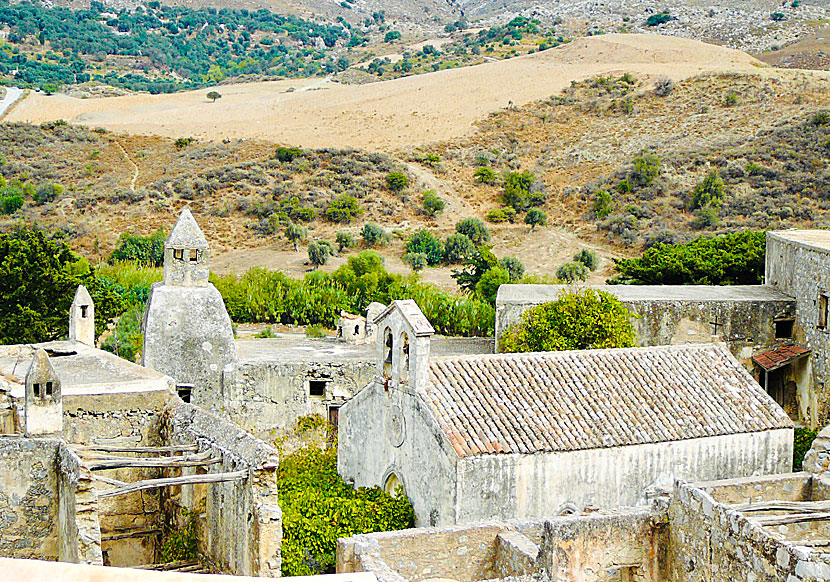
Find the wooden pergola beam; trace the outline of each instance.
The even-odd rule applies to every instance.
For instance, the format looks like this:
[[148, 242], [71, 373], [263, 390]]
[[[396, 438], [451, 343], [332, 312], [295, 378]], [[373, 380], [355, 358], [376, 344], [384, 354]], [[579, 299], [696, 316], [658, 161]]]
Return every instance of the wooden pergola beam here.
[[247, 478], [249, 474], [246, 470], [221, 473], [210, 473], [202, 475], [191, 475], [169, 478], [154, 479], [139, 481], [115, 488], [97, 493], [97, 498], [104, 498], [127, 494], [143, 490], [162, 487], [221, 482], [239, 480]]
[[221, 457], [211, 456], [210, 450], [202, 453], [180, 457], [154, 457], [150, 458], [122, 457], [109, 456], [105, 459], [94, 458], [90, 459], [84, 458], [84, 465], [92, 471], [96, 471], [130, 467], [137, 468], [157, 468], [180, 467], [210, 466], [221, 462]]
[[813, 513], [809, 513], [779, 516], [762, 516], [748, 518], [756, 523], [763, 526], [782, 525], [813, 521], [830, 520], [830, 513], [826, 512], [817, 512]]
[[139, 446], [107, 445], [94, 445], [83, 445], [77, 448], [78, 451], [93, 451], [110, 452], [133, 453], [165, 453], [188, 452], [195, 452], [199, 450], [197, 444], [189, 445], [177, 445], [157, 447]]
[[773, 500], [764, 502], [752, 503], [729, 504], [728, 508], [743, 512], [778, 511], [786, 511], [804, 513], [821, 511], [830, 509], [830, 500], [810, 501], [798, 501]]

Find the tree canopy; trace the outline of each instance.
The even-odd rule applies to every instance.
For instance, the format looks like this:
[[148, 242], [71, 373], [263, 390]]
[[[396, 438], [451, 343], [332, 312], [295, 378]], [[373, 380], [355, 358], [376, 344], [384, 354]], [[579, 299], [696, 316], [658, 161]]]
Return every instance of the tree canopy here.
[[628, 311], [616, 297], [605, 291], [587, 289], [563, 294], [557, 300], [533, 307], [523, 314], [519, 323], [509, 328], [501, 338], [501, 350], [505, 352], [523, 352], [630, 347], [635, 345], [635, 335]]

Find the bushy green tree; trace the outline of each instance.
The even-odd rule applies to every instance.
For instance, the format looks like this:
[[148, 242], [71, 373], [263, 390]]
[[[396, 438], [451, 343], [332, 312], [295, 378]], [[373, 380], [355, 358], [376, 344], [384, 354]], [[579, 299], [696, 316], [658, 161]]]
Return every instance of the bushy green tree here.
[[299, 252], [299, 244], [307, 238], [308, 234], [308, 229], [301, 225], [293, 222], [289, 220], [285, 230], [285, 236], [293, 245], [295, 252]]
[[355, 247], [355, 241], [354, 237], [351, 232], [345, 230], [341, 230], [336, 233], [335, 238], [335, 242], [338, 246], [338, 252], [342, 253], [344, 250]]
[[8, 234], [0, 234], [0, 344], [33, 343], [59, 339], [67, 336], [69, 309], [77, 288], [81, 284], [87, 287], [96, 305], [96, 335], [101, 333], [121, 309], [121, 301], [113, 289], [95, 276], [86, 260], [72, 252], [65, 243], [48, 239], [43, 232], [25, 227]]
[[420, 229], [411, 235], [406, 244], [406, 249], [407, 253], [423, 253], [427, 258], [428, 265], [435, 265], [439, 264], [443, 261], [444, 255], [443, 246], [440, 240], [433, 233], [426, 229]]
[[488, 167], [479, 167], [474, 174], [474, 179], [476, 182], [490, 185], [495, 184], [496, 180], [496, 176], [494, 171]]
[[562, 265], [557, 269], [556, 274], [557, 279], [566, 283], [572, 283], [578, 280], [581, 281], [585, 281], [590, 273], [590, 269], [580, 262], [569, 262]]
[[444, 249], [445, 261], [450, 264], [458, 264], [463, 262], [475, 253], [475, 246], [468, 236], [459, 233], [455, 233], [447, 237], [444, 243]]
[[475, 217], [470, 217], [460, 220], [456, 225], [456, 232], [465, 235], [472, 241], [474, 245], [479, 246], [490, 240], [490, 234], [489, 230], [481, 220]]
[[543, 204], [546, 198], [543, 192], [539, 191], [533, 192], [533, 186], [535, 179], [534, 173], [525, 171], [526, 172], [509, 172], [505, 175], [504, 182], [504, 192], [502, 196], [503, 203], [513, 208], [518, 212], [522, 212], [531, 207]]
[[695, 187], [692, 193], [691, 203], [692, 209], [704, 208], [708, 206], [714, 208], [718, 208], [722, 205], [725, 189], [725, 185], [717, 169], [713, 169], [707, 175], [704, 180]]
[[508, 272], [499, 266], [496, 266], [486, 271], [476, 285], [475, 292], [482, 300], [486, 301], [491, 305], [495, 305], [498, 289], [503, 284], [510, 283], [510, 276]]
[[130, 261], [148, 267], [162, 267], [164, 259], [164, 245], [166, 237], [164, 231], [160, 230], [149, 236], [136, 235], [129, 233], [122, 233], [119, 238], [115, 249], [107, 260], [109, 264], [121, 261]]
[[312, 241], [308, 246], [307, 250], [309, 261], [315, 268], [326, 264], [333, 251], [331, 244], [326, 241]]
[[361, 235], [366, 244], [371, 247], [384, 244], [388, 240], [388, 235], [384, 229], [379, 225], [372, 222], [370, 222], [365, 224], [361, 231]]
[[509, 256], [499, 259], [498, 266], [508, 273], [510, 282], [516, 282], [523, 278], [525, 271], [525, 266], [520, 260], [514, 257]]
[[492, 252], [490, 246], [486, 245], [482, 245], [476, 249], [475, 253], [464, 262], [462, 268], [453, 271], [452, 276], [456, 281], [457, 285], [466, 292], [471, 293], [475, 292], [476, 286], [485, 273], [490, 269], [499, 265], [499, 261]]
[[290, 162], [297, 158], [304, 157], [304, 152], [301, 148], [295, 147], [285, 147], [281, 146], [276, 148], [275, 152], [275, 156], [279, 162]]
[[427, 266], [428, 263], [427, 254], [418, 252], [420, 253], [407, 253], [403, 258], [403, 262], [409, 266], [413, 271], [418, 272], [422, 270]]
[[216, 100], [222, 97], [222, 95], [216, 91], [212, 91], [208, 93], [207, 92], [206, 98], [211, 99], [214, 104]]
[[574, 262], [581, 263], [591, 271], [595, 271], [599, 265], [599, 258], [596, 252], [587, 249], [583, 249], [576, 253], [573, 258]]
[[33, 198], [38, 204], [42, 204], [55, 201], [64, 191], [64, 187], [59, 184], [53, 183], [45, 183], [38, 186], [35, 191]]
[[501, 350], [505, 352], [524, 352], [614, 348], [635, 346], [635, 335], [628, 311], [618, 299], [606, 291], [586, 290], [564, 293], [555, 301], [536, 306], [524, 312], [519, 323], [509, 328], [501, 338]]
[[548, 218], [545, 212], [541, 210], [536, 208], [531, 208], [527, 213], [524, 220], [525, 224], [531, 225], [531, 231], [537, 226], [546, 226]]
[[702, 285], [757, 285], [763, 282], [765, 263], [765, 249], [766, 237], [764, 231], [744, 231], [717, 237], [707, 238], [702, 237], [686, 244], [670, 244], [660, 243], [650, 248], [639, 258], [615, 260], [618, 276], [614, 281], [628, 284], [673, 285], [689, 284]]

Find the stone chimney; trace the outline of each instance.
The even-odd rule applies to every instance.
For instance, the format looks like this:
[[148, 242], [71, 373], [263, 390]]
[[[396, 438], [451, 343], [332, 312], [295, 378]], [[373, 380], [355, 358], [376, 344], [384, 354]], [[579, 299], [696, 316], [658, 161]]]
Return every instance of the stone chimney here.
[[82, 284], [78, 288], [70, 309], [69, 326], [69, 340], [79, 342], [94, 347], [95, 343], [95, 338], [94, 303], [87, 289]]
[[171, 233], [165, 243], [164, 254], [164, 284], [170, 286], [197, 287], [204, 287], [208, 285], [209, 267], [209, 249], [207, 241], [202, 231], [196, 222], [189, 209], [184, 209], [180, 215]]
[[55, 371], [45, 350], [37, 348], [30, 368], [25, 379], [25, 432], [26, 436], [45, 435], [58, 435], [62, 433], [63, 423], [63, 413], [61, 383]]

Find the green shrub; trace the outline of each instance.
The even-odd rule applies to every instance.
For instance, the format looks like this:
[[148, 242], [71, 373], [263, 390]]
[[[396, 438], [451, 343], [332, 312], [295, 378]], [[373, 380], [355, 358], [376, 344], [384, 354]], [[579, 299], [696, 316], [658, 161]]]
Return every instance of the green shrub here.
[[490, 240], [490, 231], [480, 219], [473, 217], [469, 217], [459, 221], [456, 225], [456, 232], [467, 236], [472, 241], [474, 245], [478, 246]]
[[801, 471], [804, 458], [806, 454], [810, 449], [814, 440], [818, 436], [818, 431], [803, 427], [796, 427], [794, 432], [793, 451], [793, 471]]
[[325, 211], [325, 215], [328, 220], [335, 223], [348, 223], [362, 214], [363, 210], [355, 197], [347, 194], [342, 194], [330, 202]]
[[661, 166], [661, 160], [656, 156], [652, 154], [645, 154], [636, 157], [632, 160], [633, 168], [631, 172], [631, 181], [636, 185], [641, 188], [647, 187], [653, 184], [660, 172]]
[[786, 19], [786, 15], [784, 13], [778, 12], [772, 12], [770, 16], [772, 20], [778, 22], [783, 21]]
[[305, 333], [306, 337], [313, 338], [323, 338], [327, 336], [327, 334], [321, 326], [317, 324], [313, 324], [305, 327]]
[[474, 174], [474, 180], [479, 183], [487, 184], [491, 185], [496, 182], [496, 177], [495, 173], [491, 168], [487, 167], [479, 167]]
[[447, 237], [444, 243], [444, 257], [446, 262], [450, 264], [458, 264], [465, 261], [475, 253], [475, 246], [468, 236], [460, 233], [456, 233]]
[[4, 214], [7, 215], [12, 214], [24, 206], [24, 201], [22, 196], [15, 194], [13, 195], [0, 198], [0, 214]]
[[531, 225], [531, 230], [535, 229], [536, 226], [543, 226], [547, 225], [548, 218], [545, 212], [541, 210], [536, 208], [531, 208], [527, 213], [524, 220], [525, 224]]
[[385, 176], [386, 185], [389, 190], [393, 192], [400, 192], [409, 186], [409, 178], [401, 172], [390, 172]]
[[590, 273], [590, 268], [579, 262], [569, 262], [562, 265], [556, 270], [556, 278], [566, 283], [572, 283], [578, 280], [581, 281], [585, 281]]
[[595, 271], [599, 265], [599, 258], [596, 252], [587, 249], [583, 249], [573, 256], [574, 262], [580, 263], [587, 267], [591, 271]]
[[309, 262], [316, 268], [326, 264], [329, 258], [333, 253], [333, 247], [328, 241], [312, 241], [307, 248]]
[[406, 244], [406, 252], [412, 254], [423, 253], [427, 258], [428, 265], [435, 265], [440, 264], [443, 260], [443, 246], [440, 240], [427, 229], [420, 229], [411, 235]]
[[308, 229], [301, 225], [295, 223], [289, 220], [285, 230], [285, 236], [293, 245], [295, 252], [299, 251], [299, 243], [303, 242], [308, 237]]
[[815, 113], [811, 116], [808, 123], [814, 126], [823, 126], [830, 125], [830, 111], [824, 110]]
[[278, 147], [275, 151], [275, 156], [279, 162], [291, 162], [297, 158], [304, 157], [304, 152], [301, 148], [295, 147]]
[[595, 217], [599, 219], [605, 218], [611, 214], [614, 210], [613, 200], [611, 194], [604, 190], [600, 190], [595, 193], [592, 208], [592, 212]]
[[368, 246], [373, 246], [385, 244], [388, 239], [388, 235], [384, 229], [379, 225], [372, 222], [370, 222], [365, 224], [361, 231], [361, 235], [363, 239]]
[[672, 285], [692, 284], [697, 285], [757, 285], [763, 282], [765, 263], [765, 233], [761, 231], [744, 231], [712, 238], [700, 238], [685, 244], [671, 244], [659, 243], [650, 248], [640, 258], [615, 260], [617, 270], [620, 274], [616, 281], [629, 284]]
[[44, 183], [37, 187], [34, 193], [33, 198], [38, 204], [42, 204], [55, 201], [64, 191], [63, 186], [55, 183]]
[[338, 246], [338, 252], [342, 253], [344, 250], [352, 248], [355, 246], [355, 241], [354, 237], [351, 232], [343, 230], [336, 232], [335, 238], [335, 242]]
[[307, 447], [289, 455], [281, 456], [278, 471], [278, 500], [283, 513], [282, 568], [282, 576], [314, 575], [334, 572], [337, 539], [349, 537], [356, 534], [403, 529], [414, 526], [414, 511], [410, 502], [402, 492], [393, 497], [376, 487], [355, 489], [344, 482], [337, 473], [337, 452], [335, 446], [322, 450], [316, 447]]
[[516, 215], [516, 211], [510, 206], [490, 210], [485, 217], [488, 221], [493, 223], [514, 222]]
[[192, 137], [188, 137], [186, 138], [177, 138], [174, 143], [174, 147], [178, 150], [181, 150], [185, 148], [196, 140]]
[[517, 212], [522, 212], [533, 206], [540, 206], [545, 202], [546, 198], [545, 194], [540, 191], [533, 192], [533, 188], [535, 177], [531, 172], [508, 172], [505, 177], [505, 181], [504, 192], [502, 196], [502, 200], [505, 205], [510, 206]]
[[739, 100], [738, 94], [733, 91], [728, 93], [725, 99], [724, 103], [726, 107], [730, 107], [734, 106], [738, 104]]
[[584, 349], [602, 349], [634, 346], [635, 336], [628, 311], [619, 300], [608, 292], [588, 289], [564, 293], [555, 301], [536, 306], [524, 312], [519, 323], [509, 328], [502, 337], [500, 349], [504, 352], [524, 352]]
[[646, 22], [646, 26], [653, 27], [658, 26], [666, 23], [672, 20], [671, 14], [667, 11], [663, 11], [649, 16]]
[[102, 342], [101, 348], [131, 362], [136, 362], [143, 346], [143, 336], [141, 329], [143, 314], [143, 304], [135, 305], [119, 316], [112, 334]]
[[433, 191], [431, 190], [423, 193], [422, 206], [425, 213], [430, 217], [434, 217], [446, 207], [446, 202]]
[[401, 33], [398, 31], [394, 31], [394, 30], [386, 33], [384, 38], [384, 42], [390, 43], [401, 38]]
[[695, 213], [695, 218], [692, 223], [692, 227], [696, 229], [710, 228], [718, 225], [720, 223], [718, 208], [716, 207], [708, 205], [698, 209]]
[[107, 260], [109, 264], [126, 261], [133, 262], [144, 267], [163, 267], [164, 255], [164, 245], [166, 237], [165, 233], [160, 230], [150, 236], [134, 235], [130, 233], [122, 233], [119, 237], [116, 248]]
[[626, 194], [632, 192], [632, 187], [630, 181], [627, 179], [623, 179], [617, 184], [616, 189], [618, 193], [622, 194]]
[[413, 271], [418, 272], [424, 269], [428, 263], [428, 258], [426, 254], [421, 252], [414, 253], [408, 253], [404, 255], [403, 262], [410, 267]]
[[510, 276], [508, 272], [500, 267], [494, 267], [485, 272], [477, 284], [475, 290], [476, 295], [491, 305], [495, 305], [498, 289], [503, 284], [510, 283]]
[[719, 208], [722, 204], [725, 190], [725, 185], [717, 169], [714, 169], [709, 172], [704, 180], [695, 187], [692, 193], [691, 204], [692, 209], [702, 208], [708, 206], [715, 208]]
[[507, 256], [499, 260], [498, 265], [508, 274], [510, 282], [517, 282], [523, 278], [525, 271], [523, 263], [514, 257]]

